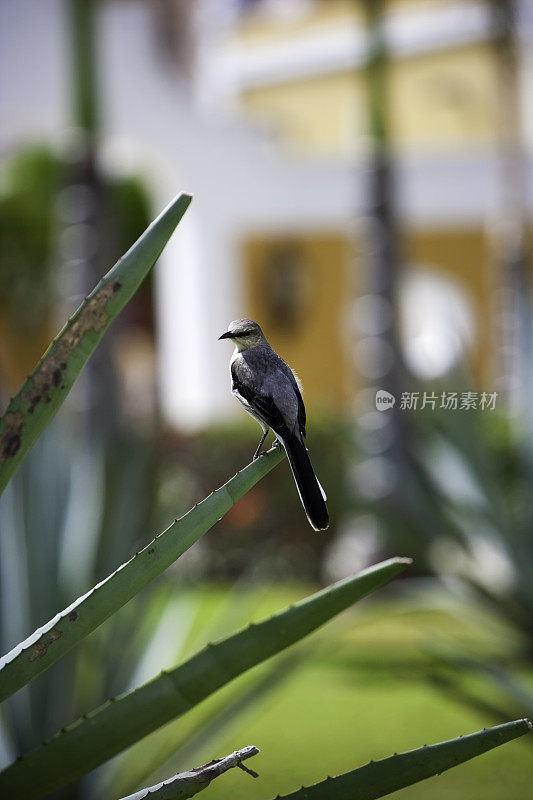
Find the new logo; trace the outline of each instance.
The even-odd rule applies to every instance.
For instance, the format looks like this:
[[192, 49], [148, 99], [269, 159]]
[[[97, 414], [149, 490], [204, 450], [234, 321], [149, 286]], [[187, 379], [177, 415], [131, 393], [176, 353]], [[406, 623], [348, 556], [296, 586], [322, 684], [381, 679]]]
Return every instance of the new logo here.
[[390, 393], [385, 390], [378, 390], [376, 394], [375, 403], [377, 409], [381, 411], [385, 411], [391, 408], [395, 405], [396, 399], [394, 395]]

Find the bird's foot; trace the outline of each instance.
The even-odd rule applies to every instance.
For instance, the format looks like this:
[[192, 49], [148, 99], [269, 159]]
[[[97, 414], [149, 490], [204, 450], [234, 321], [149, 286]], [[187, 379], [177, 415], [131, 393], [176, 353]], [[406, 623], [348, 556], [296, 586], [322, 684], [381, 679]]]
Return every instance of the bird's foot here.
[[258, 459], [259, 457], [263, 456], [268, 455], [268, 451], [261, 451], [259, 452], [254, 454], [252, 461], [254, 461]]
[[257, 448], [253, 456], [252, 461], [255, 461], [259, 456], [264, 454], [261, 452], [261, 447], [262, 447], [268, 433], [268, 428], [263, 434], [261, 438]]

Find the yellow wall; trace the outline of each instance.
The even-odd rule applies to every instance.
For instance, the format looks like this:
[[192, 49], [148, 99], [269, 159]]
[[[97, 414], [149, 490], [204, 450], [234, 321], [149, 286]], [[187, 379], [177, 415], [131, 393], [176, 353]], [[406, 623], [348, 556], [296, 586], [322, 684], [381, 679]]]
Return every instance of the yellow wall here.
[[[343, 331], [343, 311], [349, 297], [350, 245], [345, 237], [338, 233], [323, 233], [311, 235], [279, 236], [252, 236], [243, 245], [243, 263], [245, 294], [245, 315], [258, 320], [271, 344], [296, 371], [303, 384], [306, 404], [320, 410], [338, 411], [351, 395], [352, 371], [345, 345], [346, 337]], [[293, 296], [294, 302], [289, 309], [277, 308], [277, 297], [272, 294], [277, 269], [282, 279], [278, 289], [282, 297]], [[293, 259], [293, 276], [289, 287], [283, 284], [283, 273], [287, 268], [287, 259]]]
[[496, 83], [492, 53], [488, 45], [478, 45], [396, 61], [389, 68], [389, 112], [392, 142], [402, 149], [448, 151], [494, 144], [496, 97]]
[[[304, 385], [306, 404], [318, 410], [335, 411], [345, 408], [359, 381], [349, 349], [351, 335], [346, 325], [352, 299], [356, 294], [364, 265], [353, 263], [349, 239], [342, 233], [304, 234], [289, 236], [252, 236], [244, 243], [242, 257], [245, 293], [244, 313], [260, 322], [271, 344], [297, 372]], [[490, 266], [488, 242], [481, 229], [407, 230], [403, 237], [404, 264], [425, 267], [449, 278], [462, 288], [473, 310], [476, 341], [467, 357], [469, 366], [478, 386], [489, 386], [491, 377], [492, 357], [490, 340], [494, 275]], [[283, 276], [287, 267], [287, 259], [293, 263], [293, 278], [285, 283], [276, 279], [276, 270]], [[275, 304], [291, 303], [283, 316]], [[277, 285], [277, 293], [272, 294], [272, 287]]]
[[[390, 61], [388, 86], [389, 116], [393, 144], [400, 149], [451, 150], [489, 145], [493, 142], [496, 116], [496, 82], [493, 55], [490, 44], [482, 43]], [[296, 80], [278, 80], [270, 85], [249, 88], [241, 94], [242, 108], [250, 115], [272, 125], [288, 146], [302, 152], [338, 155], [352, 155], [363, 147], [367, 130], [366, 118], [365, 79], [361, 69]], [[253, 52], [254, 47], [295, 41], [339, 25], [365, 27], [364, 3], [353, 0], [329, 0], [310, 4], [308, 11], [301, 15], [246, 13], [232, 38], [241, 46]], [[389, 0], [385, 5], [386, 12], [407, 11], [416, 16], [417, 9], [423, 12], [429, 7], [447, 7], [447, 0]]]
[[366, 132], [366, 119], [364, 97], [364, 85], [360, 75], [345, 73], [331, 76], [320, 76], [311, 80], [295, 81], [245, 92], [241, 98], [246, 111], [256, 119], [273, 126], [274, 131], [289, 147], [300, 152], [322, 153], [340, 156], [354, 153], [361, 138]]
[[469, 355], [469, 364], [476, 380], [480, 386], [488, 386], [492, 377], [493, 360], [491, 351], [493, 326], [493, 299], [495, 287], [495, 276], [491, 260], [489, 242], [482, 229], [439, 228], [441, 229], [409, 230], [403, 234], [403, 251], [406, 264], [419, 264], [430, 267], [451, 278], [463, 288], [473, 308], [476, 338], [473, 350]]
[[[400, 150], [451, 151], [492, 145], [495, 133], [496, 85], [492, 55], [487, 44], [469, 47], [396, 61], [389, 68], [388, 90], [390, 134], [393, 145]], [[247, 90], [242, 96], [243, 109], [250, 115], [272, 126], [283, 142], [297, 151], [327, 155], [353, 155], [364, 146], [367, 123], [364, 75], [360, 72], [327, 75]]]

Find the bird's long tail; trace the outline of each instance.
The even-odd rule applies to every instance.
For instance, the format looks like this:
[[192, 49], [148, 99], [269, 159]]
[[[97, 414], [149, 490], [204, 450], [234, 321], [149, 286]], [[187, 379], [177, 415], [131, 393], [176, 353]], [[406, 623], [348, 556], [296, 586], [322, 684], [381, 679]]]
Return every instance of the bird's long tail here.
[[329, 518], [324, 496], [311, 464], [306, 448], [297, 437], [294, 435], [287, 439], [283, 439], [283, 445], [286, 451], [302, 504], [311, 525], [316, 531], [326, 529], [329, 524]]

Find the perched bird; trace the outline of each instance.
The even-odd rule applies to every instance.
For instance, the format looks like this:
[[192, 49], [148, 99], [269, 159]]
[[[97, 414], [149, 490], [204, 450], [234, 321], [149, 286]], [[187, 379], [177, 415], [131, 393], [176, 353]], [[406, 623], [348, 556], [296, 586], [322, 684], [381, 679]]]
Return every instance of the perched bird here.
[[236, 346], [230, 362], [232, 392], [245, 409], [262, 427], [264, 433], [253, 457], [254, 461], [259, 455], [264, 441], [270, 429], [275, 433], [277, 441], [285, 449], [305, 512], [312, 527], [316, 530], [325, 530], [330, 523], [325, 501], [326, 497], [315, 475], [303, 440], [305, 436], [306, 414], [298, 380], [286, 363], [272, 349], [258, 324], [250, 319], [238, 319], [230, 323], [227, 330], [219, 339], [230, 339]]

